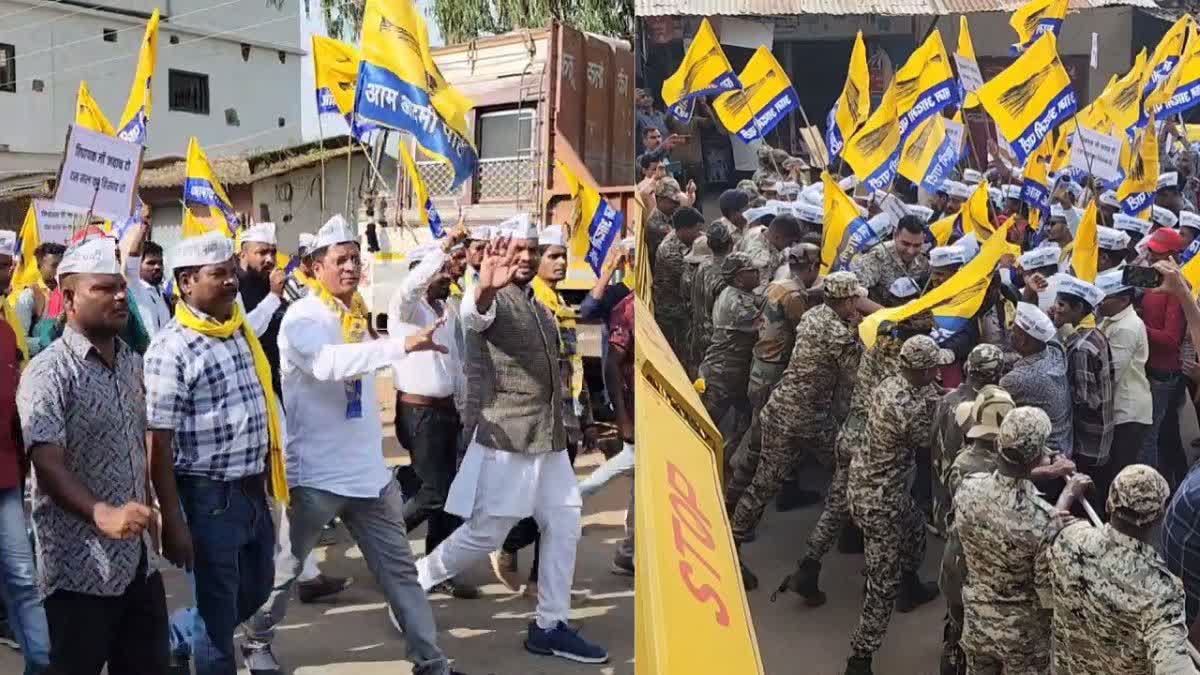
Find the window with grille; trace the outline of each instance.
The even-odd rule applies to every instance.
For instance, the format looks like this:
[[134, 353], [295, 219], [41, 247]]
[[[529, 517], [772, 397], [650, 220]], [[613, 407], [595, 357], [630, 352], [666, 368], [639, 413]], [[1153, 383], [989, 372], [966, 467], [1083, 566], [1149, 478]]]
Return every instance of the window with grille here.
[[15, 47], [10, 44], [0, 44], [0, 91], [11, 92], [16, 92], [15, 51]]
[[535, 108], [531, 106], [481, 112], [477, 117], [476, 138], [479, 155], [478, 197], [483, 200], [523, 199], [532, 195], [533, 169], [531, 165]]
[[207, 75], [171, 69], [168, 71], [169, 93], [169, 110], [209, 115], [209, 84]]

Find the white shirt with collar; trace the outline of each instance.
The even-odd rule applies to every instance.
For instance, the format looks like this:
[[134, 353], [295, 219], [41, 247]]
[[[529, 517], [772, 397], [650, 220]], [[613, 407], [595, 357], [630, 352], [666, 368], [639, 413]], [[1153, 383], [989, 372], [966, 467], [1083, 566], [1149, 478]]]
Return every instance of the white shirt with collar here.
[[246, 319], [257, 335], [263, 335], [267, 330], [275, 312], [282, 304], [282, 299], [273, 293], [268, 293], [252, 311], [247, 312], [240, 292], [237, 297], [238, 304], [245, 315]]
[[1114, 378], [1114, 424], [1136, 423], [1151, 424], [1153, 413], [1151, 391], [1145, 368], [1149, 354], [1148, 339], [1144, 323], [1131, 305], [1120, 312], [1099, 322], [1098, 328], [1109, 341]]
[[[377, 498], [393, 477], [384, 461], [382, 445], [383, 435], [375, 383], [375, 374], [405, 356], [404, 339], [388, 338], [349, 344], [343, 342], [340, 317], [317, 297], [309, 295], [293, 304], [283, 317], [278, 340], [281, 359], [281, 375], [287, 430], [286, 454], [289, 484], [295, 487], [311, 487], [353, 498]], [[360, 417], [347, 417], [348, 389], [356, 378], [361, 380]]]
[[140, 271], [142, 257], [130, 255], [126, 257], [125, 276], [129, 293], [133, 295], [143, 327], [151, 339], [165, 325], [171, 321], [171, 313], [164, 296], [162, 290], [147, 282], [141, 278]]
[[[455, 395], [463, 381], [463, 360], [457, 337], [458, 318], [443, 301], [443, 314], [446, 318], [446, 322], [433, 333], [434, 340], [449, 351], [444, 354], [434, 351], [423, 351], [410, 354], [392, 364], [394, 387], [400, 392], [434, 398], [447, 398]], [[439, 249], [429, 253], [416, 267], [409, 271], [389, 302], [388, 317], [389, 333], [394, 337], [405, 337], [415, 334], [441, 317], [426, 299], [426, 291], [433, 277], [441, 270], [448, 258], [444, 251]]]

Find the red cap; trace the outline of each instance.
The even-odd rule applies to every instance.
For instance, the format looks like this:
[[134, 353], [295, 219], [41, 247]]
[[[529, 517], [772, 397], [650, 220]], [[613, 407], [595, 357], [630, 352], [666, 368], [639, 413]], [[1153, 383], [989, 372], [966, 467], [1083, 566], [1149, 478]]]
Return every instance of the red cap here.
[[1147, 243], [1148, 249], [1156, 253], [1162, 254], [1167, 253], [1177, 253], [1185, 249], [1184, 241], [1178, 231], [1170, 228], [1160, 228], [1151, 235]]

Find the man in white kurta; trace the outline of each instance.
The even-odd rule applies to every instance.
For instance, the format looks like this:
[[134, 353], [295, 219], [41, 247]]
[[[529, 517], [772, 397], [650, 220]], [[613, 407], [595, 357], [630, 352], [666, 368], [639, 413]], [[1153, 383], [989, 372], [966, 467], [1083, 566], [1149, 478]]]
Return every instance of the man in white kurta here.
[[537, 229], [527, 224], [509, 236], [489, 243], [476, 287], [464, 296], [460, 316], [466, 333], [468, 386], [477, 400], [475, 432], [447, 498], [446, 511], [468, 520], [417, 565], [420, 584], [428, 590], [479, 562], [499, 547], [514, 524], [531, 515], [541, 529], [540, 574], [536, 617], [528, 626], [527, 649], [533, 653], [556, 656], [584, 663], [606, 663], [607, 650], [589, 642], [567, 624], [577, 545], [581, 532], [581, 502], [578, 483], [567, 454], [559, 374], [557, 324], [551, 312], [535, 298], [530, 284], [537, 269]]

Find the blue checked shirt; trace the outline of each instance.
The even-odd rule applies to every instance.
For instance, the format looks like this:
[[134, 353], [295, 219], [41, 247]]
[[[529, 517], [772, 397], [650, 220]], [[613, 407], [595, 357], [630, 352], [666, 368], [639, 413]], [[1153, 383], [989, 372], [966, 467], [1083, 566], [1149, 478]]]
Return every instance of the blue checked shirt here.
[[1175, 493], [1169, 504], [1164, 520], [1161, 534], [1163, 553], [1170, 571], [1182, 579], [1186, 597], [1186, 625], [1190, 627], [1200, 612], [1200, 471], [1193, 467]]
[[266, 405], [261, 385], [258, 380], [249, 346], [240, 330], [225, 339], [202, 336], [172, 320], [154, 338], [144, 357], [144, 371], [148, 429], [174, 431], [175, 470], [177, 474], [197, 476], [219, 481], [230, 481], [264, 472], [268, 443]]

